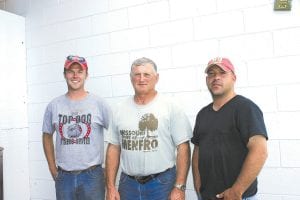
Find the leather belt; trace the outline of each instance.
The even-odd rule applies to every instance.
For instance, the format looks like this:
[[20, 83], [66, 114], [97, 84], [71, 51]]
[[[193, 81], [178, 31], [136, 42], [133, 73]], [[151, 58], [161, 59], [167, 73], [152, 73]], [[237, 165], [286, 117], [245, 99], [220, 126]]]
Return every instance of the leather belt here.
[[141, 184], [144, 184], [156, 177], [160, 175], [165, 172], [169, 171], [171, 168], [168, 168], [168, 169], [162, 172], [158, 173], [145, 176], [133, 176], [125, 174], [129, 177], [129, 178], [134, 179]]
[[68, 173], [76, 174], [80, 174], [80, 173], [93, 170], [102, 165], [98, 164], [98, 165], [94, 165], [82, 170], [75, 170], [71, 171], [65, 170], [59, 166], [58, 165], [58, 170]]

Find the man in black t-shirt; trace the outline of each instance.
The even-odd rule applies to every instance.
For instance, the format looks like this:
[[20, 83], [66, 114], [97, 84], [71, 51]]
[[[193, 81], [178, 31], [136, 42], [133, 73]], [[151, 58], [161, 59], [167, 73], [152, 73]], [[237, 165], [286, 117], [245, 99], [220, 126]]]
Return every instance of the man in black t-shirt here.
[[199, 196], [199, 199], [208, 200], [214, 199], [231, 200], [255, 200], [257, 191], [257, 177], [264, 164], [267, 157], [267, 132], [265, 126], [262, 112], [257, 105], [250, 100], [240, 95], [236, 95], [234, 88], [236, 77], [233, 64], [226, 58], [215, 58], [210, 61], [205, 69], [207, 86], [212, 96], [213, 102], [200, 110], [197, 116], [193, 134], [192, 143], [195, 145], [192, 160], [192, 166], [195, 189]]

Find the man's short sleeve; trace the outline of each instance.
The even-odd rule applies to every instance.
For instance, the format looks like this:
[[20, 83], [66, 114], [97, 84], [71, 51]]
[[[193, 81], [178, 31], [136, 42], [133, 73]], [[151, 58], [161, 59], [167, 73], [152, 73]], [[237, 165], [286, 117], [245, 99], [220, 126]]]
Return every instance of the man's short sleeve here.
[[54, 127], [52, 121], [53, 117], [52, 119], [52, 105], [53, 104], [49, 103], [45, 111], [43, 121], [42, 132], [44, 133], [53, 134], [54, 132]]

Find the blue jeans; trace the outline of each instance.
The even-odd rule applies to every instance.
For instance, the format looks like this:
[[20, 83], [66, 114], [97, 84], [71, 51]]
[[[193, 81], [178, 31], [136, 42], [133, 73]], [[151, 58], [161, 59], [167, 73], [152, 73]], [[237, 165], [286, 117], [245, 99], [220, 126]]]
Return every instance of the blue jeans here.
[[[258, 199], [257, 195], [255, 195], [253, 196], [244, 198], [241, 200], [258, 200]], [[202, 199], [201, 195], [198, 195], [198, 200], [202, 200]]]
[[104, 175], [102, 167], [100, 165], [95, 168], [83, 171], [84, 172], [78, 173], [68, 172], [61, 170], [58, 171], [58, 175], [55, 181], [56, 192], [56, 196], [57, 200], [104, 200], [105, 192], [104, 179]]
[[129, 177], [125, 174], [121, 173], [119, 184], [119, 189], [121, 200], [167, 200], [175, 182], [176, 176], [176, 168], [174, 167], [169, 170], [163, 173], [144, 184], [141, 184], [134, 179]]
[[258, 200], [258, 199], [257, 195], [255, 195], [250, 197], [244, 198], [242, 199], [244, 200]]

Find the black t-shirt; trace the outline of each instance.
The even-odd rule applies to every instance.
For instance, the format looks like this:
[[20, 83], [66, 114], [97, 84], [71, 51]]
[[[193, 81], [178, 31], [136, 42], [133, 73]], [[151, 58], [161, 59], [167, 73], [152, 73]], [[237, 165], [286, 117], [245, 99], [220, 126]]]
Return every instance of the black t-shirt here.
[[[215, 197], [218, 194], [231, 187], [240, 173], [244, 160], [248, 152], [247, 145], [249, 138], [255, 135], [264, 135], [267, 139], [267, 135], [262, 112], [257, 105], [250, 100], [240, 95], [237, 95], [224, 105], [219, 111], [214, 111], [212, 107], [212, 103], [200, 110], [197, 116], [193, 134], [192, 143], [199, 146], [199, 170], [201, 178], [201, 185], [200, 192], [204, 200]], [[257, 178], [244, 193], [243, 198], [255, 195], [257, 191]]]

